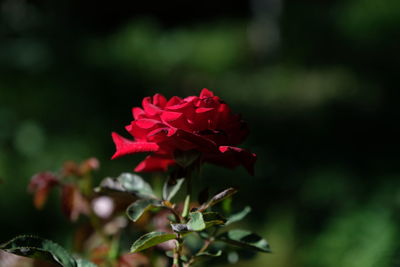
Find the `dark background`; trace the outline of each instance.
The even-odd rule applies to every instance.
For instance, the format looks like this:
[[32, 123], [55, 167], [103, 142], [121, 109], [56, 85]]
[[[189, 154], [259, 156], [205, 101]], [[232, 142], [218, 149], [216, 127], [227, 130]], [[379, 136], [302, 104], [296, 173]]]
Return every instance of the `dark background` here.
[[159, 93], [182, 96], [198, 94], [202, 87], [209, 88], [231, 105], [235, 112], [241, 113], [250, 126], [251, 134], [243, 146], [257, 153], [256, 176], [251, 178], [243, 169], [228, 170], [207, 166], [198, 185], [211, 184], [215, 191], [232, 184], [241, 189], [233, 203], [238, 209], [249, 203], [254, 209], [242, 226], [260, 233], [267, 237], [274, 252], [234, 266], [313, 267], [343, 266], [347, 267], [400, 266], [399, 224], [400, 188], [398, 99], [400, 1], [394, 0], [331, 0], [175, 1], [126, 2], [122, 1], [49, 1], [6, 0], [0, 2], [0, 243], [20, 233], [34, 233], [66, 245], [70, 242], [71, 226], [60, 213], [58, 196], [55, 191], [44, 211], [35, 211], [26, 186], [32, 174], [44, 170], [57, 170], [65, 160], [81, 160], [93, 156], [98, 157], [102, 165], [96, 175], [98, 179], [132, 169], [144, 155], [128, 157], [110, 161], [114, 148], [110, 135], [113, 130], [125, 135], [123, 127], [131, 121], [131, 107], [140, 105], [142, 97]]

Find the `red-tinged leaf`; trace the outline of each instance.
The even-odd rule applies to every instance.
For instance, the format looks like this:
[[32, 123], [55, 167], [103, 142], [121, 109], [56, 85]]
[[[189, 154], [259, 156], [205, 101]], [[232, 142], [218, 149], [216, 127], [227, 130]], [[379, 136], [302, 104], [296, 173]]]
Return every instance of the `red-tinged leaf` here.
[[45, 187], [37, 190], [34, 195], [34, 205], [36, 209], [42, 209], [47, 200], [50, 189], [51, 188]]
[[63, 163], [62, 171], [62, 175], [65, 176], [77, 175], [79, 173], [79, 169], [78, 164], [74, 161], [67, 161]]
[[46, 201], [51, 188], [52, 188], [60, 183], [59, 182], [57, 178], [53, 173], [49, 172], [42, 172], [33, 176], [28, 186], [28, 191], [34, 194], [34, 204], [37, 209], [41, 209], [44, 205]]
[[80, 193], [77, 187], [72, 185], [64, 185], [62, 189], [62, 209], [65, 215], [72, 221], [76, 221], [78, 218], [80, 214], [88, 214], [89, 212], [89, 205], [82, 195]]
[[95, 170], [99, 169], [100, 165], [100, 163], [98, 159], [93, 157], [82, 162], [79, 167], [79, 173], [80, 175], [84, 175], [94, 170]]

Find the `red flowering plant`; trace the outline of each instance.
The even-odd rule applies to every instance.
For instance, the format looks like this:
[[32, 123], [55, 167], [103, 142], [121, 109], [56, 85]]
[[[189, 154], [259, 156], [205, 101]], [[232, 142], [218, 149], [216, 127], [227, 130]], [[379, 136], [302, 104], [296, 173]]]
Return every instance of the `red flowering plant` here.
[[[125, 128], [132, 138], [128, 139], [114, 132], [111, 135], [117, 149], [112, 159], [131, 154], [142, 153], [149, 154], [134, 169], [135, 173], [146, 172], [166, 173], [166, 177], [161, 191], [154, 188], [139, 175], [132, 173], [123, 173], [116, 178], [105, 178], [95, 190], [91, 190], [89, 183], [76, 183], [72, 185], [65, 182], [63, 176], [57, 177], [50, 173], [43, 173], [33, 177], [29, 188], [35, 195], [34, 202], [38, 209], [42, 206], [51, 187], [61, 186], [63, 192], [72, 187], [79, 198], [66, 198], [76, 204], [76, 209], [69, 208], [69, 218], [75, 220], [79, 214], [88, 215], [94, 232], [104, 240], [91, 248], [89, 253], [92, 262], [81, 260], [77, 261], [66, 252], [49, 245], [51, 241], [25, 236], [10, 241], [0, 246], [0, 249], [20, 255], [51, 255], [53, 261], [65, 266], [96, 266], [93, 262], [100, 266], [145, 266], [152, 265], [182, 267], [188, 267], [203, 259], [217, 257], [232, 249], [229, 245], [259, 252], [270, 252], [269, 243], [258, 235], [246, 230], [232, 229], [230, 225], [244, 218], [252, 210], [248, 207], [237, 213], [229, 214], [230, 198], [238, 191], [234, 188], [230, 187], [210, 197], [207, 190], [200, 190], [197, 201], [193, 201], [192, 180], [199, 175], [199, 171], [205, 162], [229, 168], [243, 166], [252, 176], [257, 155], [237, 146], [244, 141], [249, 132], [246, 124], [238, 114], [233, 113], [228, 105], [220, 98], [207, 89], [203, 89], [198, 96], [164, 98], [161, 94], [143, 98], [142, 106], [132, 108], [133, 120]], [[115, 208], [104, 220], [103, 211], [97, 212], [95, 202], [106, 204], [102, 197], [111, 197], [114, 203], [125, 203], [121, 206], [131, 223], [121, 223], [121, 214]], [[64, 168], [64, 174], [68, 170], [78, 176], [87, 173], [87, 168], [67, 164]], [[129, 251], [125, 251], [123, 240], [129, 239], [129, 235], [139, 237], [131, 246]], [[174, 202], [182, 188], [186, 188], [183, 193], [182, 202]], [[92, 239], [86, 234], [81, 234], [79, 240]], [[133, 225], [135, 230], [133, 234], [129, 225]], [[30, 249], [26, 250], [28, 242]]]
[[[148, 233], [138, 239], [132, 246], [131, 251], [136, 252], [169, 240], [176, 240], [172, 255], [173, 266], [189, 266], [203, 256], [214, 256], [222, 253], [210, 247], [216, 240], [269, 253], [269, 245], [264, 239], [250, 232], [241, 230], [233, 230], [218, 234], [222, 228], [245, 216], [249, 209], [227, 218], [212, 210], [213, 206], [236, 193], [237, 189], [229, 188], [208, 199], [203, 199], [202, 203], [191, 203], [191, 179], [203, 163], [207, 162], [231, 168], [241, 165], [245, 167], [248, 172], [252, 175], [256, 158], [255, 154], [236, 146], [244, 141], [249, 132], [245, 123], [238, 115], [233, 113], [227, 104], [207, 89], [203, 89], [199, 96], [191, 96], [184, 98], [175, 96], [169, 99], [159, 94], [144, 98], [142, 102], [142, 107], [134, 107], [132, 111], [134, 120], [125, 127], [128, 133], [132, 136], [133, 140], [127, 139], [116, 133], [111, 133], [117, 149], [112, 159], [129, 154], [145, 152], [151, 153], [135, 167], [134, 171], [141, 172], [167, 171], [172, 166], [172, 170], [164, 185], [162, 198], [151, 196], [141, 198], [127, 208], [128, 217], [134, 221], [138, 220], [145, 210], [155, 207], [161, 207], [169, 210], [173, 216], [169, 221], [170, 231], [156, 231]], [[184, 239], [191, 234], [196, 234], [203, 239], [203, 246], [196, 251], [184, 248]], [[187, 185], [185, 201], [182, 210], [177, 210], [177, 205], [170, 202], [185, 181]]]

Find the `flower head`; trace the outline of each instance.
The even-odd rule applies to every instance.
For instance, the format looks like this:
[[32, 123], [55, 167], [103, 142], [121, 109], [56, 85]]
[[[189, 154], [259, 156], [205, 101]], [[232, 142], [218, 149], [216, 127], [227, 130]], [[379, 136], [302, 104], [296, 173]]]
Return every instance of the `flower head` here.
[[142, 107], [134, 107], [132, 111], [134, 120], [125, 128], [135, 140], [127, 139], [113, 132], [112, 137], [116, 147], [116, 151], [112, 159], [129, 154], [147, 152], [152, 153], [135, 167], [135, 172], [150, 171], [166, 171], [168, 167], [181, 163], [175, 156], [185, 154], [198, 155], [202, 162], [208, 162], [232, 168], [242, 164], [252, 175], [256, 154], [235, 146], [244, 141], [248, 133], [248, 128], [238, 115], [231, 112], [229, 106], [207, 89], [203, 89], [199, 96], [190, 96], [183, 99], [177, 96], [167, 99], [162, 94], [156, 94], [152, 97], [145, 97], [142, 102]]

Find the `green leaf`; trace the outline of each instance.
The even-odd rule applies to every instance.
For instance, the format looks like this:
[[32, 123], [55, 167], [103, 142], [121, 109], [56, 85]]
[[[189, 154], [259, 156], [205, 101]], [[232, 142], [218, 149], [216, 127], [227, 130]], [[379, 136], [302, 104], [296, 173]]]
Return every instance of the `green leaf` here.
[[202, 205], [199, 209], [199, 211], [203, 211], [212, 206], [229, 197], [236, 193], [237, 193], [237, 189], [233, 188], [229, 188], [225, 190], [212, 197], [208, 202]]
[[207, 212], [203, 213], [199, 212], [191, 212], [189, 215], [189, 221], [185, 224], [178, 224], [180, 223], [171, 224], [171, 226], [174, 232], [180, 233], [184, 233], [192, 231], [201, 231], [209, 227], [217, 225], [222, 225], [225, 223], [226, 219], [216, 212]]
[[76, 267], [77, 264], [74, 258], [63, 248], [59, 245], [49, 240], [43, 239], [35, 236], [24, 235], [18, 236], [9, 241], [5, 243], [0, 245], [0, 249], [10, 253], [31, 258], [47, 260], [54, 263], [58, 264], [64, 267]]
[[223, 241], [230, 244], [244, 248], [250, 249], [262, 252], [271, 252], [268, 242], [264, 239], [256, 234], [253, 233], [248, 231], [242, 230], [232, 230], [222, 234], [217, 237], [218, 240]]
[[127, 191], [133, 193], [138, 196], [144, 198], [156, 198], [150, 185], [139, 176], [134, 174], [128, 173], [122, 173], [117, 179], [123, 188]]
[[164, 184], [163, 189], [163, 199], [166, 200], [170, 201], [176, 194], [178, 192], [185, 180], [184, 178], [178, 179], [173, 179], [169, 178]]
[[154, 199], [139, 199], [127, 207], [126, 212], [127, 216], [133, 221], [135, 222], [142, 216], [144, 212], [151, 208], [156, 207], [160, 207], [162, 202]]
[[189, 214], [189, 220], [187, 223], [187, 227], [189, 231], [201, 231], [205, 229], [206, 227], [206, 225], [203, 218], [203, 214], [200, 212], [192, 212], [190, 213]]
[[105, 178], [101, 181], [99, 186], [94, 189], [95, 192], [100, 193], [112, 191], [123, 192], [127, 192], [117, 180], [113, 178], [108, 177], [106, 178]]
[[99, 186], [95, 188], [95, 192], [102, 192], [113, 191], [130, 193], [135, 195], [141, 198], [157, 198], [154, 193], [150, 185], [146, 182], [139, 176], [134, 174], [128, 173], [122, 173], [118, 178], [112, 178], [108, 177], [102, 180]]
[[132, 253], [141, 251], [150, 247], [152, 247], [159, 244], [176, 238], [176, 235], [174, 234], [162, 232], [151, 232], [142, 236], [137, 240], [134, 243], [131, 247], [130, 252]]
[[77, 263], [77, 267], [98, 267], [97, 265], [87, 260], [83, 259], [78, 259], [76, 261]]
[[227, 221], [226, 221], [225, 225], [229, 225], [233, 223], [241, 220], [251, 212], [251, 207], [247, 206], [243, 209], [243, 210], [228, 217]]
[[204, 212], [203, 214], [203, 218], [206, 225], [206, 228], [217, 225], [224, 225], [226, 221], [226, 220], [223, 216], [216, 212]]

